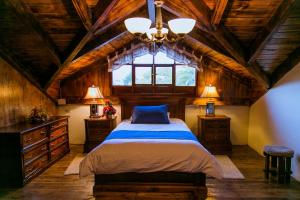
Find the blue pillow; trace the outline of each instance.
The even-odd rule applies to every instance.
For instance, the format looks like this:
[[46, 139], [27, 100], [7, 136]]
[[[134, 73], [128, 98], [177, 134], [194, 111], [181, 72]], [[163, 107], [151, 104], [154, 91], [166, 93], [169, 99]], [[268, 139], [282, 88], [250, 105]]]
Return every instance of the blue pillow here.
[[132, 124], [169, 124], [168, 112], [168, 108], [167, 105], [161, 105], [159, 106], [135, 106], [133, 110], [132, 119]]

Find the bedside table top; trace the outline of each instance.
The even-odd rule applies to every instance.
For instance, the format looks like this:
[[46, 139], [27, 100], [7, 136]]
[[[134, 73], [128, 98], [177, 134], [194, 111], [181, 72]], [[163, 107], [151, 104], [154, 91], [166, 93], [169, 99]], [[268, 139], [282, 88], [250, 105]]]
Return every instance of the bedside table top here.
[[116, 116], [115, 116], [111, 119], [107, 119], [106, 117], [96, 118], [86, 118], [83, 120], [90, 121], [107, 121], [114, 120], [118, 117]]
[[231, 119], [225, 115], [220, 115], [210, 116], [202, 115], [198, 115], [198, 118], [201, 119], [209, 119], [207, 120], [212, 119], [212, 120], [219, 119]]

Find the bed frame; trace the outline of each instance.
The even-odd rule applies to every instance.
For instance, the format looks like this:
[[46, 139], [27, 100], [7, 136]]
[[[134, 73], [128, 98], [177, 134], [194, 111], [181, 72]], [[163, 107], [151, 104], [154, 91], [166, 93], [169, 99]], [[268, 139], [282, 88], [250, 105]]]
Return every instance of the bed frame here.
[[[193, 173], [171, 172], [136, 173], [132, 172], [133, 173], [106, 174], [95, 174], [95, 184], [93, 188], [93, 194], [96, 199], [102, 199], [109, 196], [112, 199], [120, 198], [121, 199], [136, 199], [136, 195], [139, 193], [144, 194], [169, 194], [175, 197], [179, 194], [187, 194], [188, 199], [205, 199], [207, 196], [206, 175], [202, 173]], [[165, 97], [146, 97], [144, 98], [128, 97], [126, 98], [121, 98], [121, 111], [122, 120], [130, 118], [134, 106], [139, 105], [156, 105], [167, 104], [169, 108], [170, 116], [171, 117], [179, 118], [183, 120], [185, 119], [185, 98]]]

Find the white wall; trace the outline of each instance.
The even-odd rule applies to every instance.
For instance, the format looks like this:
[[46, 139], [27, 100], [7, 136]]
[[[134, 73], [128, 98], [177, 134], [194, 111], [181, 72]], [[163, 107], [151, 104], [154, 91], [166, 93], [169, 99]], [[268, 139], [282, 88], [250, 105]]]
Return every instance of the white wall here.
[[[245, 106], [217, 106], [216, 111], [217, 114], [224, 114], [231, 117], [231, 140], [233, 144], [239, 144], [237, 145], [247, 144], [248, 134], [248, 120], [249, 108]], [[69, 123], [69, 127], [70, 143], [73, 144], [83, 144], [85, 139], [84, 119], [89, 117], [89, 105], [64, 105], [59, 107], [58, 111], [60, 115], [70, 115]], [[197, 133], [197, 115], [204, 114], [204, 107], [200, 107], [196, 106], [186, 106], [186, 123], [194, 133]], [[118, 105], [113, 106], [117, 109], [118, 122], [120, 122], [121, 117], [120, 114], [120, 106]], [[99, 110], [102, 111], [102, 106], [99, 106]]]
[[[237, 145], [244, 145], [248, 144], [248, 134], [249, 112], [249, 107], [247, 106], [216, 106], [216, 110], [215, 113], [221, 115], [225, 115], [231, 118], [231, 136], [230, 134], [232, 144]], [[190, 105], [192, 106], [186, 106], [186, 115], [185, 117], [187, 125], [189, 126], [192, 131], [192, 132], [197, 133], [197, 119], [198, 121], [197, 115], [202, 114], [200, 115], [205, 115], [205, 106], [200, 106], [202, 107]]]
[[258, 153], [262, 154], [264, 145], [273, 144], [286, 146], [294, 149], [295, 153], [292, 163], [293, 176], [298, 180], [300, 180], [300, 64], [299, 64], [281, 79], [278, 83], [253, 105], [250, 108], [249, 131], [249, 146], [256, 150]]
[[[69, 135], [70, 143], [73, 144], [84, 144], [85, 138], [85, 132], [84, 119], [89, 117], [90, 112], [90, 108], [89, 105], [65, 105], [63, 106], [59, 106], [58, 109], [58, 114], [61, 115], [66, 115], [70, 116], [69, 121]], [[116, 108], [117, 112], [117, 122], [119, 122], [121, 118], [120, 113], [120, 106], [113, 106]], [[102, 112], [102, 106], [99, 106], [99, 110], [101, 114]]]

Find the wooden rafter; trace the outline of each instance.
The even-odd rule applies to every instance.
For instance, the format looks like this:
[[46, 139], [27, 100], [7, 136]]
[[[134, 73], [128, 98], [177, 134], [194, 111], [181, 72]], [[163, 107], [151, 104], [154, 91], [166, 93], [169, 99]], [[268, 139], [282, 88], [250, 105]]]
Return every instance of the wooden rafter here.
[[111, 2], [93, 25], [86, 35], [84, 36], [71, 53], [66, 59], [63, 63], [51, 78], [49, 82], [46, 84], [45, 89], [48, 89], [51, 85], [56, 79], [57, 77], [64, 68], [70, 64], [70, 63], [75, 57], [78, 53], [93, 36], [95, 31], [100, 27], [106, 18], [106, 17], [118, 1], [119, 0], [113, 0]]
[[219, 25], [222, 18], [224, 12], [226, 8], [228, 1], [229, 0], [217, 0], [215, 9], [212, 16], [211, 21], [212, 24], [216, 26], [218, 26]]
[[285, 21], [287, 18], [290, 12], [293, 7], [295, 0], [283, 0], [279, 7], [277, 9], [275, 13], [270, 20], [268, 24], [264, 27], [262, 31], [259, 32], [254, 41], [249, 49], [250, 49], [250, 54], [248, 61], [250, 63], [256, 60], [267, 43], [272, 36]]
[[82, 22], [85, 28], [89, 31], [91, 29], [92, 25], [92, 17], [87, 4], [85, 0], [72, 0], [72, 2]]
[[[190, 0], [191, 4], [187, 4], [190, 8], [191, 10], [195, 10], [195, 7], [199, 12], [204, 13], [208, 13], [206, 17], [196, 18], [200, 21], [205, 24], [210, 24], [210, 27], [208, 29], [210, 34], [213, 35], [216, 40], [224, 47], [227, 52], [243, 66], [247, 69], [249, 73], [259, 81], [264, 87], [269, 88], [269, 81], [265, 75], [255, 66], [252, 66], [252, 64], [247, 64], [246, 59], [245, 61], [246, 53], [244, 49], [233, 35], [223, 26], [219, 26], [217, 29], [211, 25], [211, 16], [209, 15], [210, 11], [209, 7], [202, 1], [204, 0]], [[197, 16], [201, 14], [197, 13], [196, 13]]]
[[20, 22], [26, 24], [26, 25], [32, 32], [33, 30], [39, 39], [40, 39], [41, 43], [48, 51], [55, 64], [58, 66], [61, 64], [61, 54], [53, 41], [43, 29], [32, 13], [30, 8], [20, 0], [8, 0], [6, 1], [5, 1], [10, 8], [10, 9], [14, 11]]
[[287, 73], [297, 65], [300, 63], [300, 47], [296, 48], [283, 63], [279, 65], [271, 75], [271, 85], [273, 86]]

